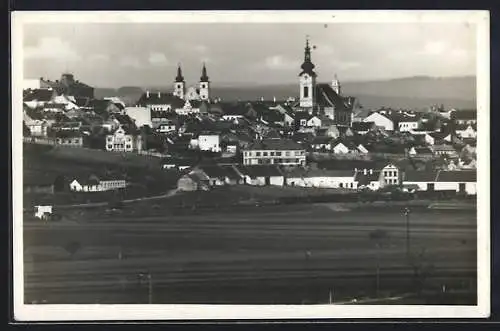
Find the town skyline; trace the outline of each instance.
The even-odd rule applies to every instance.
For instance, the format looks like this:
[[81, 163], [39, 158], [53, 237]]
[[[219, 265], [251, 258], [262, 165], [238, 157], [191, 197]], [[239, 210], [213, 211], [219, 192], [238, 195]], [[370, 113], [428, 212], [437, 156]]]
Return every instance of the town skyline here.
[[475, 30], [467, 25], [455, 23], [398, 23], [398, 29], [394, 29], [394, 23], [309, 23], [255, 24], [247, 23], [233, 24], [230, 31], [224, 23], [173, 24], [93, 23], [53, 23], [49, 24], [27, 24], [24, 29], [24, 79], [58, 79], [62, 72], [71, 72], [82, 81], [97, 87], [150, 86], [167, 87], [173, 82], [178, 65], [181, 64], [187, 85], [197, 84], [204, 62], [213, 86], [235, 85], [240, 86], [295, 84], [303, 57], [306, 35], [310, 38], [313, 47], [312, 60], [316, 66], [319, 81], [329, 82], [336, 74], [341, 81], [375, 81], [419, 76], [440, 77], [475, 76], [476, 69]]

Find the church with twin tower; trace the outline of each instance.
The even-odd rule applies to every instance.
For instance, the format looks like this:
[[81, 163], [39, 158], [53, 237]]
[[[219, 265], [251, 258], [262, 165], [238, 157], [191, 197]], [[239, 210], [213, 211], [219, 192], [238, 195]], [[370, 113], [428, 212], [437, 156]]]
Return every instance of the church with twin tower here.
[[330, 118], [337, 125], [351, 127], [353, 116], [353, 110], [355, 103], [355, 98], [342, 96], [341, 87], [336, 75], [331, 84], [317, 82], [318, 75], [315, 71], [315, 66], [312, 61], [311, 56], [311, 48], [309, 44], [309, 39], [306, 39], [306, 44], [304, 52], [304, 60], [301, 66], [301, 70], [299, 74], [299, 102], [294, 105], [294, 111], [305, 111], [312, 115]]
[[193, 86], [186, 89], [186, 84], [184, 78], [182, 74], [182, 69], [179, 63], [177, 70], [177, 74], [175, 78], [173, 95], [174, 95], [184, 100], [189, 100], [210, 101], [210, 83], [205, 63], [204, 62], [200, 79], [198, 86]]

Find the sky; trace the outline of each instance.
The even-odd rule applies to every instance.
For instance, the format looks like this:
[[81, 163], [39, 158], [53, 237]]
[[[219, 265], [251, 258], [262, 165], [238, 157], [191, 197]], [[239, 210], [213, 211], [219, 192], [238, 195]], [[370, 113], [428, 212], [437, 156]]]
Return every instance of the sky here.
[[172, 86], [179, 62], [188, 86], [198, 83], [204, 61], [212, 85], [259, 85], [296, 83], [303, 59], [306, 34], [316, 48], [312, 52], [312, 60], [315, 65], [319, 81], [330, 82], [336, 73], [340, 81], [364, 81], [425, 75], [439, 77], [476, 75], [476, 30], [474, 25], [459, 23], [235, 23], [30, 23], [23, 26], [24, 79], [43, 78], [55, 80], [64, 72], [71, 72], [79, 80], [95, 87], [148, 86]]

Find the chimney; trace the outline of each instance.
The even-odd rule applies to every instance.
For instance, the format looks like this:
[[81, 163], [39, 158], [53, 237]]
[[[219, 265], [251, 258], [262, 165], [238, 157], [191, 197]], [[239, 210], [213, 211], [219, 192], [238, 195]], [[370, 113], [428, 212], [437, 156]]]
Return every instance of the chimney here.
[[366, 167], [363, 171], [363, 174], [366, 175], [367, 174], [367, 170]]
[[146, 97], [149, 98], [150, 96], [150, 92], [148, 91], [150, 90], [146, 91]]
[[161, 93], [162, 92], [158, 91], [158, 98], [161, 98]]

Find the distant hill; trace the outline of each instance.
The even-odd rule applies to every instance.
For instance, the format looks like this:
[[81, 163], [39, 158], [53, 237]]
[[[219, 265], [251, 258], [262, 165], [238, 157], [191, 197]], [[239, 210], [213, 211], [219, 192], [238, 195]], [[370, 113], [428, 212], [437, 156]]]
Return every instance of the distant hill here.
[[[343, 94], [357, 97], [365, 108], [393, 107], [400, 108], [426, 108], [434, 104], [443, 104], [447, 107], [464, 108], [475, 108], [476, 98], [476, 78], [472, 76], [437, 78], [422, 76], [387, 80], [358, 82], [345, 82], [342, 86]], [[267, 100], [272, 100], [274, 96], [278, 100], [283, 100], [291, 96], [297, 96], [298, 92], [297, 84], [238, 87], [225, 87], [214, 85], [210, 94], [229, 101], [242, 100], [257, 100], [262, 97]], [[96, 97], [113, 96], [120, 96], [124, 101], [134, 103], [144, 91], [141, 87], [123, 87], [118, 89], [95, 89]], [[169, 89], [164, 87], [159, 89], [164, 91]]]

